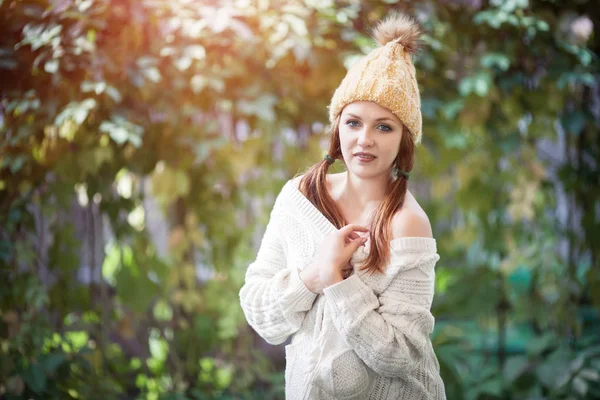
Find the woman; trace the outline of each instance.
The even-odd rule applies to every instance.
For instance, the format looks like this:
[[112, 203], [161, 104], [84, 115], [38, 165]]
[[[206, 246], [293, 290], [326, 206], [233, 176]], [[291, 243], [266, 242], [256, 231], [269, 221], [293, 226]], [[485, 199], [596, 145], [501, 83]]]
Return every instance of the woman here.
[[[407, 16], [396, 14], [379, 23], [373, 34], [380, 45], [351, 68], [335, 93], [329, 107], [331, 141], [328, 154], [305, 174], [288, 181], [277, 197], [256, 259], [248, 268], [240, 296], [241, 306], [250, 325], [270, 344], [281, 344], [291, 336], [291, 344], [286, 346], [285, 394], [287, 399], [445, 399], [444, 385], [439, 374], [439, 365], [429, 338], [435, 322], [430, 310], [433, 298], [435, 265], [439, 258], [427, 216], [407, 188], [409, 173], [412, 169], [414, 148], [421, 138], [420, 97], [411, 56], [416, 50], [420, 33], [418, 25]], [[337, 158], [346, 164], [346, 172], [327, 175], [328, 168]]]

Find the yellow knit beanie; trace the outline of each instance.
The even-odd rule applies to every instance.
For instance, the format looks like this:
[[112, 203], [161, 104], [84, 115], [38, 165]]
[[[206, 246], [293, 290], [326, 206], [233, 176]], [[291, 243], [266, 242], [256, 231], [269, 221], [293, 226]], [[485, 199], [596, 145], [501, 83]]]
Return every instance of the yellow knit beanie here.
[[397, 116], [413, 135], [415, 144], [421, 143], [422, 120], [420, 98], [415, 69], [411, 57], [418, 49], [421, 32], [420, 28], [414, 20], [403, 14], [393, 14], [384, 20], [378, 23], [373, 32], [373, 36], [380, 46], [375, 49], [355, 63], [350, 69], [333, 96], [329, 107], [329, 119], [332, 124], [345, 106], [356, 101], [372, 101], [388, 109]]

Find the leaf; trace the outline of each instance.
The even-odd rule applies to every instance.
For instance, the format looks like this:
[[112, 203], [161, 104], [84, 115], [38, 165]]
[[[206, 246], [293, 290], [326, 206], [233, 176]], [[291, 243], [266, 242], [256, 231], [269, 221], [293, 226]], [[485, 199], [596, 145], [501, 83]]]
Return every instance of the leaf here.
[[188, 57], [192, 59], [201, 60], [205, 58], [206, 56], [206, 51], [204, 47], [198, 44], [194, 44], [196, 45], [189, 45], [185, 47], [184, 52]]
[[283, 20], [287, 22], [293, 31], [298, 35], [303, 37], [307, 35], [308, 33], [304, 20], [296, 15], [292, 14], [283, 14]]
[[[214, 330], [214, 320], [209, 316], [199, 314], [194, 319], [194, 334], [200, 342], [209, 344], [214, 342], [216, 338]], [[210, 344], [206, 346], [210, 349]]]
[[120, 248], [113, 244], [107, 247], [106, 252], [102, 266], [102, 276], [110, 285], [115, 286], [116, 282], [115, 276], [121, 266], [120, 259]]
[[507, 384], [511, 384], [516, 380], [526, 371], [529, 364], [529, 360], [527, 356], [518, 355], [509, 358], [506, 362], [504, 366], [504, 375]]
[[212, 17], [214, 17], [210, 23], [212, 28], [215, 33], [220, 33], [227, 29], [231, 23], [232, 15], [230, 10], [226, 8], [218, 8]]
[[173, 314], [173, 310], [169, 304], [164, 300], [159, 300], [154, 307], [153, 314], [156, 320], [161, 321], [171, 321]]
[[519, 265], [508, 277], [508, 281], [511, 287], [518, 293], [524, 296], [529, 289], [532, 279], [531, 270], [523, 265]]
[[447, 102], [442, 105], [440, 110], [443, 116], [448, 120], [453, 120], [456, 116], [464, 107], [464, 100], [459, 98], [453, 101]]
[[275, 25], [275, 27], [274, 31], [269, 37], [269, 39], [270, 43], [275, 44], [281, 42], [287, 35], [289, 31], [289, 24], [287, 24], [282, 21]]
[[452, 148], [460, 149], [464, 149], [468, 146], [468, 141], [466, 135], [461, 132], [452, 132], [444, 136], [444, 144], [447, 149], [454, 149]]
[[160, 53], [159, 53], [161, 57], [167, 57], [172, 56], [178, 53], [178, 50], [174, 47], [169, 46], [167, 47], [163, 47], [160, 51]]
[[584, 363], [585, 359], [584, 355], [583, 354], [579, 354], [570, 364], [568, 369], [572, 372], [576, 372], [580, 370]]
[[180, 57], [174, 61], [175, 66], [178, 70], [183, 71], [187, 70], [191, 65], [192, 64], [192, 60], [191, 58], [186, 56], [181, 56], [183, 57]]
[[496, 10], [487, 10], [476, 13], [473, 18], [473, 22], [478, 25], [486, 23], [493, 28], [498, 29], [501, 25], [506, 19], [506, 15], [504, 12]]
[[66, 354], [62, 352], [58, 351], [44, 356], [40, 362], [44, 370], [48, 374], [53, 374], [56, 369], [66, 361]]
[[120, 93], [116, 88], [112, 86], [108, 86], [105, 91], [108, 96], [118, 103], [121, 102], [122, 97]]
[[44, 64], [44, 70], [49, 73], [52, 74], [56, 73], [58, 70], [59, 65], [59, 61], [56, 59], [54, 59], [49, 61]]
[[86, 34], [86, 39], [91, 43], [95, 43], [97, 34], [95, 29], [88, 29], [87, 33]]
[[579, 376], [586, 379], [590, 381], [600, 381], [600, 373], [596, 370], [589, 368], [584, 368], [579, 372]]
[[19, 155], [14, 158], [8, 157], [6, 157], [6, 158], [2, 164], [5, 165], [6, 162], [10, 168], [11, 174], [15, 174], [20, 171], [23, 166], [27, 160], [26, 156], [24, 155]]
[[46, 376], [43, 369], [41, 365], [37, 363], [31, 363], [25, 371], [22, 376], [24, 380], [31, 390], [38, 394], [42, 394], [45, 390], [47, 381]]
[[460, 95], [464, 97], [468, 95], [468, 94], [472, 92], [474, 83], [472, 77], [466, 77], [460, 82], [458, 87]]
[[556, 339], [555, 335], [552, 333], [548, 333], [537, 337], [533, 340], [529, 341], [527, 345], [527, 353], [532, 356], [538, 355], [540, 354], [549, 348], [555, 343]]
[[64, 333], [65, 339], [72, 345], [74, 350], [77, 351], [81, 349], [86, 346], [89, 338], [87, 332], [83, 331], [72, 331]]
[[146, 312], [159, 290], [158, 285], [150, 280], [146, 271], [139, 266], [135, 255], [130, 247], [122, 246], [121, 266], [115, 276], [117, 293], [121, 301], [127, 306], [133, 310], [141, 314]]
[[510, 66], [510, 62], [509, 58], [505, 55], [501, 53], [491, 53], [484, 55], [481, 59], [481, 65], [486, 68], [491, 68], [495, 66], [496, 67], [503, 71], [507, 71]]
[[215, 386], [220, 389], [225, 389], [230, 386], [233, 377], [234, 367], [230, 365], [224, 367], [220, 367], [216, 370], [215, 377]]
[[578, 111], [574, 111], [565, 115], [560, 119], [562, 123], [568, 133], [578, 136], [583, 130], [586, 124], [586, 118], [583, 112]]
[[155, 65], [156, 64], [156, 60], [154, 57], [150, 56], [141, 56], [136, 60], [136, 64], [142, 69], [151, 67]]
[[168, 342], [163, 338], [161, 336], [157, 328], [152, 328], [150, 331], [150, 336], [148, 340], [149, 348], [151, 354], [153, 358], [157, 359], [158, 361], [163, 362], [166, 360], [169, 349]]
[[91, 92], [93, 91], [96, 95], [100, 94], [105, 90], [106, 86], [106, 82], [101, 81], [99, 82], [85, 81], [81, 83], [80, 88], [82, 92]]
[[536, 370], [536, 374], [541, 383], [548, 388], [557, 389], [563, 386], [567, 383], [570, 376], [569, 369], [564, 367], [570, 362], [570, 353], [565, 348], [559, 348], [543, 361], [543, 362]]
[[190, 80], [190, 85], [193, 93], [197, 94], [201, 92], [207, 85], [208, 79], [202, 75], [196, 74]]
[[159, 203], [165, 207], [180, 196], [184, 196], [189, 192], [190, 186], [189, 178], [185, 172], [178, 169], [174, 169], [163, 162], [157, 164], [151, 178], [152, 188], [152, 192]]
[[475, 77], [474, 90], [476, 94], [482, 97], [486, 95], [488, 93], [491, 81], [489, 77], [489, 74], [483, 73], [479, 74]]
[[102, 132], [108, 133], [111, 138], [118, 144], [123, 144], [127, 142], [131, 143], [134, 147], [138, 148], [142, 146], [142, 141], [141, 137], [143, 133], [143, 129], [141, 126], [134, 124], [120, 116], [113, 116], [111, 121], [105, 121], [100, 125], [99, 130]]
[[142, 70], [143, 75], [149, 80], [155, 83], [159, 83], [162, 79], [162, 76], [158, 68], [154, 66], [152, 66]]
[[583, 396], [585, 396], [587, 392], [588, 388], [588, 386], [585, 380], [584, 380], [578, 376], [576, 376], [573, 380], [573, 389], [578, 393]]
[[540, 20], [538, 19], [536, 22], [536, 26], [539, 31], [549, 31], [550, 27], [548, 23], [546, 21]]
[[70, 119], [74, 121], [77, 125], [81, 125], [87, 118], [90, 111], [96, 107], [97, 103], [95, 99], [90, 98], [84, 100], [80, 102], [72, 102], [68, 104], [65, 108], [55, 119], [54, 123], [58, 126], [62, 125], [66, 120]]
[[268, 94], [262, 94], [255, 101], [247, 100], [241, 100], [237, 102], [237, 107], [240, 112], [247, 115], [255, 115], [264, 120], [268, 122], [273, 122], [275, 119], [275, 114], [274, 107], [278, 99], [274, 95]]

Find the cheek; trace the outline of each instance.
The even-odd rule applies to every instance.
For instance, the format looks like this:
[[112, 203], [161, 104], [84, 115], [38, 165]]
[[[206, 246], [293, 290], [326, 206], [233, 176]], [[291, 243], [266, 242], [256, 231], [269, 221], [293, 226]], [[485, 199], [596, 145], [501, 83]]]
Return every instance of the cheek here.
[[394, 135], [394, 136], [390, 138], [390, 146], [391, 148], [396, 150], [397, 152], [400, 148], [401, 144], [401, 137], [398, 135]]
[[388, 152], [390, 159], [394, 160], [399, 152], [401, 146], [400, 142], [401, 141], [396, 138], [394, 138], [386, 145], [386, 149], [388, 149]]
[[348, 136], [349, 132], [348, 133], [348, 129], [346, 126], [340, 125], [338, 130], [339, 130], [340, 141], [341, 140]]
[[347, 147], [350, 143], [352, 139], [352, 134], [345, 129], [340, 128], [339, 131], [339, 137], [341, 148]]

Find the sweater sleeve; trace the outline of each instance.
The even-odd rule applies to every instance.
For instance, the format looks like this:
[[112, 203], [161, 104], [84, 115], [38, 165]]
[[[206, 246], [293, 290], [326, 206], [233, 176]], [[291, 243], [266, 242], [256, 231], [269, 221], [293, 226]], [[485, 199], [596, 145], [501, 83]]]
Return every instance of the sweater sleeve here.
[[288, 268], [282, 241], [281, 216], [276, 202], [259, 248], [256, 259], [249, 265], [245, 275], [245, 282], [239, 293], [241, 307], [250, 326], [265, 340], [269, 343], [275, 345], [283, 343], [289, 336], [299, 330], [308, 310], [310, 310], [317, 295], [309, 290], [299, 276], [299, 271], [294, 267]]
[[429, 335], [433, 330], [434, 318], [430, 311], [430, 307], [433, 296], [433, 267], [440, 256], [434, 254], [412, 254], [411, 259], [415, 264], [415, 268], [403, 268], [391, 281], [388, 287], [378, 296], [372, 291], [357, 274], [324, 289], [327, 304], [331, 313], [334, 325], [348, 344], [369, 367], [380, 375], [388, 377], [401, 377], [411, 373], [425, 357], [429, 357], [428, 348]]

